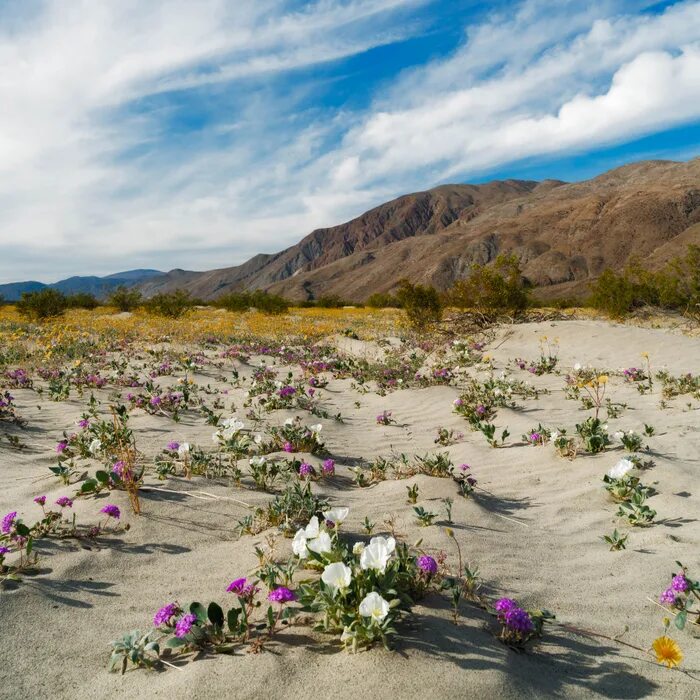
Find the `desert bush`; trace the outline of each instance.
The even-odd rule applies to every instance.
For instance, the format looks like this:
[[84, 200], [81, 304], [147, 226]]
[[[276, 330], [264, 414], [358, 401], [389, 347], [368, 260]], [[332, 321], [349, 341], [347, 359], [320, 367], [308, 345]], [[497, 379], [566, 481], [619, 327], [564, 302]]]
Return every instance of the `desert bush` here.
[[24, 292], [20, 300], [17, 304], [17, 310], [23, 316], [33, 320], [41, 320], [56, 317], [62, 315], [66, 309], [68, 304], [66, 296], [62, 293], [52, 288], [45, 288], [35, 292]]
[[405, 279], [400, 282], [396, 295], [397, 300], [406, 313], [410, 326], [417, 330], [424, 330], [431, 324], [437, 322], [441, 319], [443, 309], [440, 297], [436, 289], [430, 286], [414, 285]]
[[108, 303], [123, 312], [130, 312], [137, 308], [142, 303], [142, 296], [140, 291], [136, 289], [130, 289], [124, 286], [118, 286], [111, 294], [108, 299]]
[[354, 304], [341, 298], [340, 296], [332, 294], [327, 294], [319, 297], [315, 302], [315, 306], [321, 308], [341, 308], [345, 306], [349, 306]]
[[188, 292], [180, 289], [170, 293], [162, 293], [156, 295], [147, 301], [146, 307], [150, 313], [171, 318], [178, 318], [182, 316], [191, 309], [194, 303]]
[[100, 304], [100, 303], [93, 293], [79, 292], [71, 295], [66, 298], [67, 308], [85, 309], [90, 310], [97, 308]]
[[473, 264], [468, 279], [457, 281], [447, 295], [448, 302], [461, 309], [471, 309], [488, 316], [507, 313], [514, 315], [524, 310], [529, 304], [530, 284], [523, 278], [517, 257], [499, 255], [491, 265]]
[[289, 301], [278, 295], [270, 294], [261, 290], [255, 290], [251, 292], [231, 292], [218, 298], [213, 302], [216, 307], [225, 309], [234, 312], [242, 312], [250, 309], [255, 308], [264, 313], [271, 314], [278, 314], [285, 313], [288, 309], [290, 305]]
[[400, 304], [396, 297], [387, 293], [374, 293], [366, 300], [366, 306], [373, 308], [396, 308], [400, 307]]

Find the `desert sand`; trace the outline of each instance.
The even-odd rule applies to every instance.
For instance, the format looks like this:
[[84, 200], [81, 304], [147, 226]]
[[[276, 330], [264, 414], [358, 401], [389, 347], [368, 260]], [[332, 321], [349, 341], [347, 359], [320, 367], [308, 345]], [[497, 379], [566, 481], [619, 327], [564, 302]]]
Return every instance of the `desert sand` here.
[[[453, 529], [467, 561], [478, 568], [488, 594], [511, 596], [527, 607], [551, 609], [559, 623], [599, 633], [602, 637], [576, 635], [558, 626], [548, 627], [542, 640], [524, 654], [508, 649], [486, 629], [487, 614], [464, 604], [458, 625], [453, 624], [447, 600], [432, 592], [400, 627], [393, 652], [379, 647], [351, 654], [300, 624], [284, 630], [268, 651], [198, 659], [160, 672], [137, 669], [122, 675], [106, 671], [111, 641], [130, 629], [147, 629], [155, 610], [171, 600], [225, 601], [228, 582], [255, 569], [254, 546], [263, 546], [270, 531], [237, 537], [235, 523], [250, 512], [239, 500], [254, 506], [270, 499], [270, 494], [233, 486], [226, 480], [172, 478], [162, 483], [149, 474], [145, 484], [178, 492], [142, 490], [143, 515], [131, 515], [124, 492], [113, 492], [108, 499], [121, 507], [130, 530], [92, 544], [47, 540], [38, 542], [39, 572], [0, 590], [1, 637], [0, 688], [1, 698], [270, 698], [498, 698], [696, 698], [700, 696], [700, 641], [690, 628], [673, 634], [686, 655], [680, 670], [665, 670], [653, 657], [604, 638], [615, 636], [645, 650], [662, 632], [663, 609], [654, 604], [680, 560], [698, 576], [700, 528], [700, 403], [680, 396], [660, 410], [660, 384], [644, 396], [618, 376], [611, 376], [608, 396], [629, 406], [610, 423], [610, 432], [654, 426], [656, 435], [647, 439], [654, 464], [641, 478], [659, 492], [648, 501], [658, 514], [651, 528], [627, 527], [615, 514], [617, 508], [603, 488], [602, 477], [624, 453], [621, 446], [570, 461], [557, 456], [551, 446], [534, 447], [523, 444], [519, 435], [538, 425], [573, 427], [589, 414], [563, 395], [563, 375], [577, 363], [613, 370], [640, 365], [640, 353], [648, 352], [654, 371], [665, 368], [672, 374], [700, 373], [700, 338], [597, 320], [522, 324], [499, 329], [486, 349], [498, 374], [514, 357], [537, 358], [540, 336], [559, 337], [559, 374], [531, 376], [510, 366], [513, 375], [551, 391], [514, 409], [501, 409], [494, 423], [512, 434], [504, 447], [494, 449], [453, 410], [457, 385], [395, 391], [384, 396], [357, 393], [348, 379], [334, 379], [320, 392], [329, 414], [342, 413], [345, 423], [322, 420], [324, 442], [337, 464], [335, 477], [315, 483], [313, 488], [351, 511], [344, 530], [360, 534], [365, 516], [378, 523], [376, 533], [385, 532], [384, 515], [395, 514], [399, 538], [431, 551], [456, 556], [446, 532], [441, 498], [453, 497]], [[21, 452], [0, 446], [0, 514], [17, 509], [26, 520], [38, 517], [31, 498], [45, 493], [51, 501], [76, 491], [47, 475], [63, 430], [72, 430], [85, 405], [76, 395], [60, 404], [16, 388], [17, 406], [28, 427], [18, 433], [27, 447]], [[459, 496], [455, 482], [423, 475], [359, 488], [351, 482], [351, 466], [396, 451], [413, 455], [448, 450], [455, 464], [469, 463], [480, 487], [469, 500]], [[185, 413], [180, 423], [135, 411], [132, 420], [139, 448], [148, 462], [172, 439], [210, 447], [213, 428], [201, 417]], [[421, 504], [441, 514], [433, 526], [419, 527], [406, 495], [406, 484], [419, 484]], [[376, 358], [383, 352], [381, 344], [340, 338], [342, 352]], [[101, 499], [76, 499], [74, 508], [79, 520], [94, 521]], [[613, 552], [599, 538], [617, 528], [630, 534], [627, 549]], [[463, 438], [447, 448], [433, 444], [438, 426], [465, 433]], [[216, 387], [220, 371], [207, 368], [194, 381]], [[267, 415], [268, 424], [277, 425], [298, 413], [280, 410]], [[376, 425], [375, 415], [392, 410], [396, 425]], [[246, 377], [260, 358], [251, 358], [250, 364], [235, 364]], [[276, 550], [289, 553], [290, 541], [278, 536]], [[231, 390], [230, 398], [241, 404], [244, 389]], [[106, 400], [113, 387], [95, 393]]]

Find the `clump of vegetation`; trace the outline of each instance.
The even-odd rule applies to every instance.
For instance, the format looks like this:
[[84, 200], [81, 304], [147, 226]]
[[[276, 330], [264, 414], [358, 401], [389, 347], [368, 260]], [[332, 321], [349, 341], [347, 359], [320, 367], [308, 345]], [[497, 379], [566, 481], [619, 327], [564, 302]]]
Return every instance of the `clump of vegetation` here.
[[290, 306], [290, 302], [283, 297], [260, 290], [255, 290], [251, 292], [231, 292], [219, 297], [213, 302], [216, 307], [225, 309], [234, 312], [243, 312], [252, 309], [256, 309], [264, 313], [274, 315], [285, 313]]
[[643, 306], [652, 306], [679, 311], [684, 314], [696, 319], [700, 319], [700, 245], [689, 245], [684, 256], [677, 257], [668, 262], [663, 268], [655, 272], [645, 270], [638, 261], [634, 261], [619, 273], [609, 269], [604, 270], [600, 277], [591, 285], [591, 294], [588, 301], [589, 305], [613, 317], [619, 318], [636, 308]]
[[170, 293], [161, 293], [154, 296], [146, 302], [146, 308], [150, 313], [171, 318], [179, 318], [189, 311], [194, 305], [194, 301], [186, 291], [180, 289]]
[[491, 265], [473, 264], [468, 279], [457, 281], [448, 294], [448, 301], [457, 308], [472, 310], [487, 317], [493, 317], [504, 314], [516, 315], [528, 307], [531, 286], [523, 276], [517, 257], [499, 255]]
[[140, 291], [136, 289], [131, 289], [122, 285], [117, 287], [111, 294], [108, 299], [108, 303], [112, 306], [116, 307], [120, 312], [131, 312], [140, 306], [142, 302], [142, 296]]
[[68, 306], [68, 301], [66, 296], [59, 291], [48, 287], [38, 291], [32, 292], [24, 292], [16, 307], [19, 313], [30, 320], [39, 321], [60, 316], [64, 313]]
[[406, 314], [410, 326], [416, 330], [421, 331], [442, 319], [443, 308], [439, 293], [435, 288], [429, 286], [415, 285], [404, 279], [400, 283], [396, 297]]

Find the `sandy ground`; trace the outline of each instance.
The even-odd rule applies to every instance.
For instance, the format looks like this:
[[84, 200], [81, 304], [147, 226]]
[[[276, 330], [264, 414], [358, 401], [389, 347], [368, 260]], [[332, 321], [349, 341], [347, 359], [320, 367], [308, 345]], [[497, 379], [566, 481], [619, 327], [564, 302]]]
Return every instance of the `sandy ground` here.
[[[131, 530], [87, 549], [70, 541], [40, 543], [41, 573], [0, 592], [0, 697], [5, 698], [295, 698], [539, 698], [543, 697], [700, 698], [700, 641], [688, 631], [673, 634], [685, 652], [684, 673], [663, 669], [651, 658], [601, 638], [596, 640], [553, 629], [531, 653], [519, 654], [506, 648], [484, 629], [484, 615], [465, 606], [459, 625], [452, 624], [447, 604], [436, 595], [426, 598], [404, 626], [393, 653], [378, 648], [352, 655], [319, 640], [303, 628], [287, 629], [271, 652], [201, 659], [167, 672], [130, 671], [123, 676], [106, 672], [110, 641], [129, 629], [146, 628], [154, 611], [170, 600], [225, 601], [225, 585], [255, 568], [254, 545], [264, 543], [265, 534], [237, 539], [233, 526], [249, 511], [233, 501], [201, 501], [185, 495], [197, 489], [257, 504], [270, 496], [215, 481], [172, 479], [166, 485], [181, 494], [143, 493], [143, 516], [130, 516], [123, 492], [109, 496], [127, 513]], [[511, 445], [494, 450], [451, 409], [459, 390], [448, 386], [395, 392], [385, 397], [352, 391], [349, 380], [333, 380], [323, 392], [330, 413], [341, 411], [347, 422], [323, 421], [325, 443], [339, 464], [337, 477], [314, 486], [338, 504], [352, 508], [346, 530], [359, 533], [365, 516], [380, 523], [385, 514], [395, 514], [405, 540], [454, 554], [441, 525], [419, 528], [406, 497], [406, 484], [419, 483], [422, 505], [442, 513], [441, 498], [454, 497], [454, 530], [467, 560], [478, 567], [488, 591], [516, 597], [524, 606], [550, 608], [561, 622], [613, 636], [628, 631], [622, 638], [645, 649], [662, 631], [663, 611], [653, 604], [680, 559], [698, 576], [700, 533], [700, 411], [681, 397], [659, 410], [659, 387], [644, 397], [618, 377], [613, 378], [608, 395], [630, 406], [618, 419], [610, 420], [610, 431], [654, 425], [657, 434], [649, 440], [655, 467], [642, 477], [659, 491], [648, 503], [658, 512], [655, 526], [644, 529], [624, 527], [600, 480], [622, 454], [622, 448], [568, 462], [556, 456], [552, 447], [522, 446], [518, 436], [537, 425], [574, 427], [587, 414], [562, 395], [563, 376], [532, 377], [516, 369], [514, 374], [552, 391], [518, 410], [501, 410], [495, 422], [510, 429]], [[648, 352], [655, 370], [665, 366], [671, 373], [700, 372], [700, 339], [591, 320], [514, 326], [501, 330], [489, 349], [499, 372], [512, 357], [537, 358], [540, 335], [560, 338], [560, 366], [564, 372], [578, 362], [612, 370], [640, 364], [640, 352]], [[78, 398], [55, 404], [28, 391], [14, 390], [21, 413], [28, 421], [22, 453], [0, 446], [0, 514], [17, 509], [28, 521], [38, 514], [30, 500], [44, 492], [52, 499], [74, 491], [46, 477], [60, 432], [71, 429], [83, 408]], [[464, 431], [466, 437], [448, 449], [455, 463], [469, 463], [483, 490], [470, 500], [461, 499], [453, 481], [422, 476], [406, 481], [386, 481], [365, 490], [352, 485], [347, 465], [396, 450], [416, 455], [436, 450], [433, 440], [438, 426]], [[199, 417], [185, 416], [180, 424], [136, 412], [133, 420], [139, 448], [152, 456], [172, 439], [210, 446], [212, 429]], [[612, 552], [598, 539], [615, 527], [631, 533], [627, 551]], [[81, 521], [93, 521], [101, 502], [79, 500], [75, 508]], [[343, 351], [376, 356], [381, 349], [347, 340]], [[376, 426], [374, 417], [383, 410], [392, 410], [398, 425]], [[279, 411], [270, 415], [271, 424], [280, 424], [289, 414]], [[280, 539], [279, 551], [288, 551], [289, 541]], [[213, 382], [214, 372], [197, 380]]]

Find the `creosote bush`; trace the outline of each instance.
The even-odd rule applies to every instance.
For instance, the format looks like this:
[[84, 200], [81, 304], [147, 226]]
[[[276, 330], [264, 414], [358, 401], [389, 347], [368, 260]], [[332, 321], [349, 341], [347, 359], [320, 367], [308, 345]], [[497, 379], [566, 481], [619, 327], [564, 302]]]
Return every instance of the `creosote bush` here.
[[487, 316], [503, 314], [515, 315], [525, 309], [529, 304], [530, 284], [523, 278], [517, 257], [499, 255], [491, 265], [472, 264], [470, 276], [466, 279], [457, 281], [447, 295], [449, 303], [461, 309], [470, 309]]
[[220, 297], [213, 302], [214, 306], [234, 312], [242, 312], [254, 308], [264, 313], [273, 315], [285, 313], [290, 306], [290, 302], [284, 298], [278, 295], [268, 293], [261, 290], [255, 290], [251, 292], [232, 292]]
[[17, 304], [17, 310], [23, 316], [32, 320], [42, 320], [61, 316], [65, 311], [68, 306], [68, 300], [64, 294], [52, 288], [45, 288], [35, 292], [24, 292], [20, 300]]
[[111, 294], [108, 299], [108, 303], [112, 306], [116, 307], [120, 312], [130, 312], [139, 307], [142, 302], [142, 296], [140, 291], [136, 289], [131, 289], [124, 286], [118, 286]]
[[424, 330], [430, 325], [439, 321], [442, 317], [443, 308], [439, 293], [432, 287], [413, 284], [405, 279], [400, 282], [396, 295], [397, 299], [407, 316], [410, 326], [416, 330]]
[[179, 318], [189, 311], [194, 305], [194, 300], [190, 297], [189, 293], [183, 290], [177, 290], [171, 293], [161, 293], [156, 295], [147, 301], [146, 308], [150, 313], [171, 318]]

